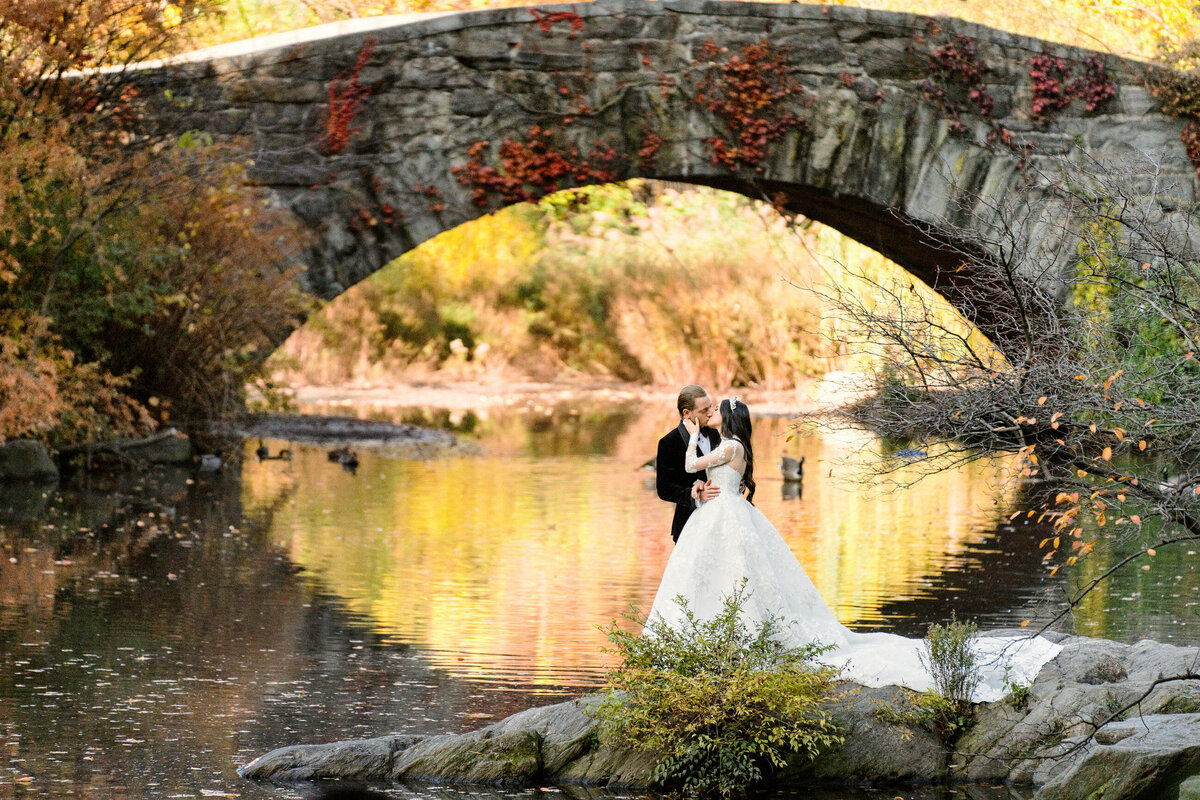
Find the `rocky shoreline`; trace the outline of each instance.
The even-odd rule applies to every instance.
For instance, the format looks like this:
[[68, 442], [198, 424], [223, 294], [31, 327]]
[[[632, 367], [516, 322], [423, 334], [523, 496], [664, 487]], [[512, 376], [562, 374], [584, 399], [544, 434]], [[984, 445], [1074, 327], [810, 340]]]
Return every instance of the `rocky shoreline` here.
[[228, 427], [227, 432], [240, 437], [274, 439], [321, 445], [351, 443], [403, 449], [420, 458], [451, 452], [473, 454], [478, 453], [478, 447], [472, 443], [463, 441], [450, 432], [407, 423], [396, 423], [339, 416], [284, 414], [257, 414], [244, 417]]
[[[1002, 783], [1033, 788], [1035, 800], [1200, 799], [1200, 651], [1145, 640], [1133, 645], [1082, 637], [1062, 637], [1063, 650], [1041, 670], [1025, 696], [977, 705], [975, 726], [949, 746], [930, 725], [912, 713], [914, 693], [898, 687], [867, 688], [848, 682], [838, 683], [826, 704], [845, 740], [814, 759], [798, 757], [772, 776], [768, 785], [910, 785], [951, 781], [966, 784]], [[285, 782], [336, 780], [382, 783], [416, 780], [469, 784], [538, 785], [557, 782], [629, 789], [649, 788], [655, 757], [602, 742], [597, 722], [588, 712], [601, 698], [592, 696], [529, 710], [473, 732], [432, 736], [386, 736], [361, 740], [284, 747], [260, 756], [237, 770], [244, 778]]]
[[[479, 453], [478, 445], [460, 439], [449, 432], [420, 426], [346, 417], [285, 414], [254, 414], [201, 432], [205, 438], [241, 440], [247, 438], [275, 439], [319, 445], [352, 444], [384, 447], [410, 457], [429, 458], [451, 453], [474, 455]], [[41, 442], [33, 440], [14, 440], [0, 444], [0, 482], [54, 483], [62, 473], [76, 467], [88, 471], [118, 466], [189, 465], [197, 459], [197, 451], [191, 436], [174, 428], [169, 428], [144, 437], [116, 439], [68, 446], [52, 453]]]

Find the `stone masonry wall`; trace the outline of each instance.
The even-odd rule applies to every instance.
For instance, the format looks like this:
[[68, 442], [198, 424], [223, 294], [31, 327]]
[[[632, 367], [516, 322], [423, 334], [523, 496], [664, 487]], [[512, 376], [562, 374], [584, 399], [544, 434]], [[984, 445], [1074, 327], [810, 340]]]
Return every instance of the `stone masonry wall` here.
[[[355, 31], [334, 27], [219, 48], [141, 72], [155, 121], [173, 131], [199, 130], [241, 145], [254, 155], [253, 175], [314, 234], [305, 256], [307, 289], [331, 298], [421, 242], [499, 205], [493, 197], [481, 208], [451, 170], [467, 162], [470, 147], [486, 140], [478, 159], [493, 166], [502, 140], [529, 142], [535, 124], [558, 149], [576, 148], [582, 154], [613, 148], [605, 170], [614, 178], [655, 177], [723, 187], [767, 198], [828, 224], [884, 252], [927, 281], [936, 281], [939, 267], [954, 267], [951, 256], [924, 243], [911, 222], [986, 227], [997, 201], [1026, 177], [1020, 166], [1042, 157], [987, 141], [997, 124], [1036, 153], [1055, 154], [1076, 146], [1095, 157], [1145, 160], [1147, 182], [1154, 171], [1168, 206], [1195, 199], [1196, 171], [1179, 139], [1181, 123], [1162, 114], [1144, 86], [1145, 65], [946, 19], [834, 6], [679, 0], [602, 0], [592, 3], [360, 20]], [[727, 136], [727, 127], [695, 97], [706, 57], [721, 63], [763, 39], [787, 53], [786, 73], [805, 90], [784, 101], [800, 121], [769, 143], [761, 163], [732, 169], [714, 162], [710, 137]], [[926, 100], [931, 51], [958, 33], [971, 38], [990, 70], [982, 77], [994, 107], [987, 117], [965, 114], [958, 132], [942, 106]], [[1046, 51], [1079, 66], [1088, 55], [1102, 59], [1116, 92], [1091, 113], [1075, 100], [1050, 122], [1032, 120], [1030, 58]], [[371, 91], [349, 123], [349, 142], [338, 153], [326, 148], [331, 82], [344, 92], [364, 45], [369, 49], [356, 80]]]

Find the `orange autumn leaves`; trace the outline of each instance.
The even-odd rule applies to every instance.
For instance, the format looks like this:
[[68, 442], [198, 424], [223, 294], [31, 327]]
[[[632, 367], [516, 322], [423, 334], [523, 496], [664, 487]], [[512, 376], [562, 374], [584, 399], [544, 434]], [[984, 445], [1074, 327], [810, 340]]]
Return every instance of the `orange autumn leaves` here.
[[[1119, 418], [1124, 425], [1136, 424], [1144, 429], [1152, 429], [1159, 420], [1157, 416], [1142, 420], [1131, 415], [1130, 409], [1149, 412], [1152, 405], [1140, 396], [1115, 398], [1115, 390], [1126, 370], [1120, 368], [1103, 381], [1093, 384], [1103, 402], [1090, 413], [1102, 419], [1102, 423], [1074, 420], [1063, 411], [1053, 410], [1049, 416], [1051, 430], [1056, 434], [1064, 429], [1086, 430], [1086, 438], [1076, 436], [1070, 443], [1059, 435], [1053, 439], [1060, 460], [1064, 452], [1070, 452], [1079, 465], [1073, 472], [1075, 479], [1092, 484], [1099, 488], [1058, 491], [1043, 509], [1026, 512], [1028, 517], [1037, 516], [1037, 521], [1052, 520], [1054, 535], [1042, 538], [1038, 548], [1044, 550], [1043, 561], [1051, 562], [1068, 541], [1071, 551], [1065, 561], [1052, 567], [1049, 574], [1053, 575], [1063, 566], [1070, 566], [1094, 550], [1098, 540], [1085, 538], [1085, 527], [1081, 521], [1086, 513], [1097, 529], [1127, 525], [1142, 526], [1142, 514], [1120, 512], [1128, 508], [1129, 494], [1126, 487], [1141, 487], [1142, 479], [1114, 466], [1113, 461], [1117, 454], [1143, 454], [1152, 446], [1148, 438], [1131, 438], [1127, 429], [1114, 423]], [[1031, 478], [1040, 462], [1037, 453], [1040, 444], [1034, 442], [1019, 450], [1030, 466], [1023, 473]], [[1019, 425], [1032, 426], [1038, 422], [1034, 416], [1021, 416], [1013, 421]], [[1050, 396], [1042, 395], [1036, 401], [1039, 407], [1054, 406]], [[1072, 404], [1064, 398], [1077, 417], [1082, 410], [1078, 402]], [[1088, 375], [1075, 375], [1076, 381], [1089, 382]], [[1148, 548], [1147, 555], [1154, 556], [1155, 548]], [[1200, 496], [1200, 485], [1191, 492]], [[1116, 417], [1123, 408], [1126, 413], [1123, 417]], [[1193, 355], [1189, 352], [1182, 360], [1189, 360]], [[1084, 452], [1089, 445], [1093, 448], [1090, 453]], [[1089, 467], [1083, 461], [1090, 461], [1093, 466]]]
[[281, 309], [292, 310], [276, 290], [286, 278], [273, 268], [278, 246], [262, 211], [227, 176], [200, 172], [198, 160], [170, 139], [151, 139], [137, 134], [138, 92], [122, 82], [120, 72], [79, 72], [98, 65], [121, 65], [169, 52], [180, 43], [176, 31], [199, 12], [216, 6], [206, 0], [170, 4], [148, 0], [0, 0], [0, 35], [7, 57], [0, 61], [0, 439], [34, 436], [55, 444], [127, 434], [154, 425], [148, 398], [159, 399], [153, 415], [160, 422], [173, 412], [199, 412], [236, 401], [256, 350], [267, 347]]

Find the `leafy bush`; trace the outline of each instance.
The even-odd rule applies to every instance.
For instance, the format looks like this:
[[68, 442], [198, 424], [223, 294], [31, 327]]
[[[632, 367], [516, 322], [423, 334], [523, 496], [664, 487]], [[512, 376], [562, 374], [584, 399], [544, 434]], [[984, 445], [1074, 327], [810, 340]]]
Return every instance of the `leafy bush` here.
[[945, 625], [934, 624], [930, 626], [923, 643], [924, 647], [921, 657], [922, 664], [931, 674], [935, 693], [955, 703], [968, 704], [980, 679], [974, 647], [978, 631], [977, 625], [972, 622], [959, 622], [952, 613], [951, 621]]
[[192, 0], [176, 5], [153, 0], [0, 0], [0, 34], [8, 56], [0, 62], [0, 411], [0, 439], [36, 435], [54, 445], [139, 431], [163, 422], [214, 416], [241, 406], [245, 383], [255, 377], [264, 358], [294, 325], [302, 307], [293, 272], [282, 267], [291, 254], [292, 231], [246, 187], [233, 155], [192, 134], [173, 140], [140, 131], [138, 90], [122, 81], [122, 70], [86, 72], [91, 66], [128, 64], [177, 49], [180, 25], [219, 2]]
[[818, 704], [829, 688], [836, 671], [814, 660], [827, 649], [816, 644], [790, 650], [776, 640], [780, 620], [769, 619], [751, 631], [741, 618], [746, 596], [744, 584], [726, 598], [721, 611], [713, 619], [699, 620], [682, 597], [676, 599], [685, 617], [680, 629], [672, 629], [658, 616], [648, 622], [640, 636], [621, 629], [614, 620], [607, 634], [620, 663], [608, 674], [609, 696], [599, 708], [602, 737], [637, 749], [661, 754], [652, 778], [657, 783], [695, 795], [739, 796], [762, 778], [764, 767], [781, 767], [789, 753], [813, 754], [840, 740], [828, 715]]
[[1014, 709], [1021, 710], [1027, 707], [1032, 695], [1032, 688], [1030, 684], [1012, 682], [1006, 674], [1004, 682], [1007, 692], [1005, 699]]
[[[880, 719], [894, 725], [910, 727], [923, 727], [932, 726], [944, 743], [951, 744], [975, 723], [973, 707], [968, 703], [958, 703], [934, 691], [919, 693], [909, 691], [890, 703], [877, 705], [874, 713]], [[911, 731], [901, 731], [901, 737], [909, 738]]]

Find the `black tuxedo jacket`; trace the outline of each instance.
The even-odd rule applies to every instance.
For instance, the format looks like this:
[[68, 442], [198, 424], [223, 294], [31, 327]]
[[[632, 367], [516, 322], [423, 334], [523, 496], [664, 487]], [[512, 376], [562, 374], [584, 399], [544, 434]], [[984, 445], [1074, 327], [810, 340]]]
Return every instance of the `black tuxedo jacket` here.
[[[696, 479], [705, 480], [704, 473], [688, 473], [684, 466], [687, 444], [689, 437], [681, 421], [679, 426], [662, 437], [658, 442], [656, 465], [656, 487], [659, 498], [676, 505], [671, 532], [673, 542], [677, 542], [680, 533], [695, 508], [690, 492]], [[701, 428], [700, 434], [707, 437], [713, 449], [720, 443], [720, 434], [716, 429]]]

